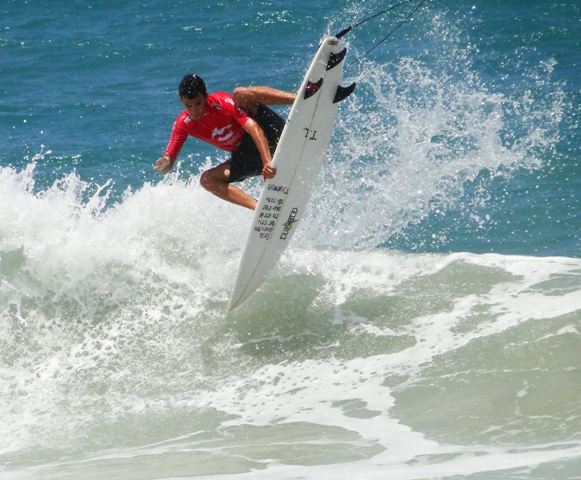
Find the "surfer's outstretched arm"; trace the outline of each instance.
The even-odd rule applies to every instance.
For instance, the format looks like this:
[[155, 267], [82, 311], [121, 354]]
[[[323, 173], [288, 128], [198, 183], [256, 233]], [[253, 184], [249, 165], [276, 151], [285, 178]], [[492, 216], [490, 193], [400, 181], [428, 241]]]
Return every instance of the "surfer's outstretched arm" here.
[[247, 110], [254, 115], [255, 115], [257, 111], [256, 109], [258, 104], [267, 105], [291, 105], [294, 101], [296, 94], [264, 86], [255, 86], [253, 87], [237, 87], [234, 91], [232, 96], [235, 103], [239, 106]]

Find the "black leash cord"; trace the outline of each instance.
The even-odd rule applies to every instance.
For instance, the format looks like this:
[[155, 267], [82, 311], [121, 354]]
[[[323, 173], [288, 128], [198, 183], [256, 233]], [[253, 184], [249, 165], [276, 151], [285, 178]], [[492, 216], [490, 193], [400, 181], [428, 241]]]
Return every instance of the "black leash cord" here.
[[[371, 16], [352, 26], [350, 26], [338, 33], [335, 37], [340, 38], [347, 34], [353, 29], [358, 27], [372, 19], [384, 14], [396, 8], [400, 7], [413, 1], [414, 0], [405, 0]], [[421, 0], [421, 1], [410, 14], [388, 33], [382, 40], [377, 43], [370, 49], [355, 59], [359, 60], [371, 52], [388, 39], [392, 35], [413, 16], [426, 1], [427, 0]]]
[[394, 9], [404, 5], [411, 2], [413, 0], [405, 0], [405, 1], [390, 7], [371, 16], [363, 20], [352, 26], [347, 27], [336, 35], [334, 36], [339, 39], [348, 33], [353, 29], [358, 27], [378, 16], [382, 15]]

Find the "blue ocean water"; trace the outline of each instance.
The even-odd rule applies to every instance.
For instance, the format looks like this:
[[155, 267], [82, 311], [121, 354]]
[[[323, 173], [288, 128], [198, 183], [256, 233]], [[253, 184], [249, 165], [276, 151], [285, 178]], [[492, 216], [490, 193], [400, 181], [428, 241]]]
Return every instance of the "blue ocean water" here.
[[[227, 304], [251, 213], [216, 199], [198, 185], [200, 172], [228, 156], [190, 138], [173, 173], [163, 178], [152, 168], [168, 141], [173, 120], [181, 112], [176, 85], [188, 71], [202, 75], [211, 90], [231, 91], [237, 85], [265, 85], [295, 91], [320, 40], [393, 5], [379, 0], [258, 2], [228, 0], [206, 3], [158, 0], [120, 3], [52, 0], [5, 0], [0, 7], [0, 200], [0, 479], [115, 478], [125, 479], [228, 478], [575, 479], [581, 470], [581, 215], [581, 5], [577, 2], [428, 1], [382, 44], [378, 44], [420, 1], [399, 7], [352, 30], [344, 39], [349, 50], [344, 83], [357, 81], [356, 93], [342, 103], [319, 187], [287, 253], [264, 285], [244, 306], [227, 315]], [[243, 185], [257, 196], [261, 182], [254, 178]]]

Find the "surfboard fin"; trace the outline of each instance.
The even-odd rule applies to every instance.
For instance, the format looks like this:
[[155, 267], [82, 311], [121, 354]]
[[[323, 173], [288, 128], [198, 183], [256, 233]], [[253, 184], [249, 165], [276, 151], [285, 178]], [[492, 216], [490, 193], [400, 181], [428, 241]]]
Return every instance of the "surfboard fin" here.
[[346, 87], [344, 87], [340, 85], [338, 87], [334, 98], [333, 103], [337, 103], [343, 100], [349, 96], [354, 90], [356, 86], [355, 82], [350, 85]]
[[307, 86], [306, 86], [304, 95], [304, 99], [307, 99], [311, 97], [317, 93], [321, 87], [323, 83], [323, 78], [321, 78], [316, 82], [308, 82]]
[[328, 60], [327, 65], [327, 70], [330, 70], [339, 64], [345, 57], [347, 52], [347, 48], [344, 48], [343, 50], [337, 53], [331, 53]]

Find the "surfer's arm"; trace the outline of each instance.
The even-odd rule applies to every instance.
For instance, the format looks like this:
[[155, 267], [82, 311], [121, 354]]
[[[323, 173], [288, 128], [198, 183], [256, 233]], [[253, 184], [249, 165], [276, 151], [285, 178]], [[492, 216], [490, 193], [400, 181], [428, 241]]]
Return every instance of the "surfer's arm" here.
[[260, 125], [253, 119], [249, 118], [246, 122], [243, 127], [246, 131], [253, 139], [256, 146], [260, 154], [263, 165], [262, 175], [264, 180], [275, 177], [276, 169], [272, 164], [272, 159], [268, 142]]
[[164, 152], [164, 155], [156, 161], [156, 164], [153, 168], [164, 175], [170, 172], [181, 150], [187, 139], [189, 134], [184, 122], [189, 116], [188, 112], [184, 111], [176, 120], [173, 126], [169, 143]]
[[293, 104], [296, 94], [264, 86], [255, 86], [253, 87], [237, 87], [234, 91], [232, 95], [234, 103], [250, 112], [255, 116], [257, 112], [257, 107], [259, 104], [266, 105], [289, 105]]

